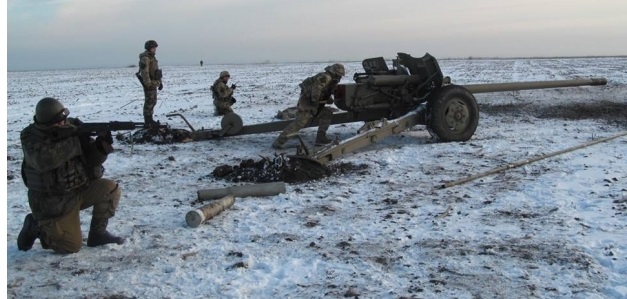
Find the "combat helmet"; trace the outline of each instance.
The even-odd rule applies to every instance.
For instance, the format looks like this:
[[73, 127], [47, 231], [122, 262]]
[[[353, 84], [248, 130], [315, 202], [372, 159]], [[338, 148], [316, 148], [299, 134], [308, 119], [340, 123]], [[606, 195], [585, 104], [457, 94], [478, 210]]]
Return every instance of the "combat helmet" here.
[[158, 45], [156, 41], [153, 40], [149, 40], [145, 42], [145, 50], [150, 50], [152, 48], [158, 47]]
[[345, 69], [343, 65], [341, 64], [335, 63], [337, 64], [330, 65], [325, 68], [325, 71], [334, 75], [341, 77], [345, 75]]
[[54, 124], [63, 120], [66, 119], [69, 114], [69, 110], [63, 106], [63, 105], [58, 99], [47, 97], [42, 99], [37, 103], [36, 108], [36, 113], [34, 119], [36, 124], [42, 124], [47, 125]]
[[222, 71], [221, 73], [220, 71], [219, 77], [222, 78], [226, 77], [230, 77], [230, 73], [227, 71]]

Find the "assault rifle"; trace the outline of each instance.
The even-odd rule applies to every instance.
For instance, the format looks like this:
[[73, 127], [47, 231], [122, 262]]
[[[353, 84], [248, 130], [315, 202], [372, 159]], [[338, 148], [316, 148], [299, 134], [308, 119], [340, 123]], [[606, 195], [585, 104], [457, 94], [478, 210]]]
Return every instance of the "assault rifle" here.
[[167, 124], [162, 125], [157, 122], [151, 125], [147, 126], [143, 122], [120, 121], [111, 121], [109, 122], [84, 122], [77, 125], [79, 133], [87, 133], [91, 135], [95, 135], [99, 132], [127, 130], [141, 129], [146, 128], [167, 128]]
[[141, 76], [140, 73], [141, 72], [139, 72], [135, 73], [135, 74], [140, 83], [143, 88], [146, 88], [146, 86], [145, 86]]

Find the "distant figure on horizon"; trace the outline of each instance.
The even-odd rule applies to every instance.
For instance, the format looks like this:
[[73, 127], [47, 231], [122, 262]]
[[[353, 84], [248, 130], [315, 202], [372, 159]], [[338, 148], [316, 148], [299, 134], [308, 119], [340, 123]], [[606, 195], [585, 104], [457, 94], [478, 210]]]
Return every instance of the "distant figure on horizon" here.
[[153, 111], [157, 101], [157, 89], [162, 91], [163, 85], [161, 80], [162, 78], [162, 72], [158, 65], [158, 62], [155, 56], [158, 45], [156, 41], [152, 40], [145, 41], [145, 51], [139, 55], [139, 70], [137, 75], [143, 87], [145, 98], [143, 113], [145, 126], [149, 126], [156, 123], [153, 118]]
[[212, 93], [213, 101], [215, 108], [215, 116], [224, 115], [229, 113], [233, 113], [231, 106], [237, 101], [232, 96], [236, 87], [236, 84], [232, 84], [230, 88], [227, 85], [229, 78], [230, 80], [230, 75], [228, 71], [223, 71], [219, 73], [219, 78], [215, 80], [213, 84], [210, 89]]
[[315, 145], [323, 145], [333, 142], [327, 138], [326, 133], [332, 121], [333, 110], [325, 105], [333, 103], [332, 95], [338, 83], [345, 74], [345, 67], [341, 64], [334, 64], [326, 67], [324, 72], [321, 72], [311, 77], [306, 78], [299, 86], [301, 90], [297, 106], [297, 111], [294, 121], [287, 126], [279, 135], [271, 146], [276, 149], [281, 149], [288, 138], [296, 133], [315, 119], [318, 119], [319, 123], [318, 129], [315, 141]]
[[203, 60], [200, 61], [200, 65], [202, 68], [203, 64]]

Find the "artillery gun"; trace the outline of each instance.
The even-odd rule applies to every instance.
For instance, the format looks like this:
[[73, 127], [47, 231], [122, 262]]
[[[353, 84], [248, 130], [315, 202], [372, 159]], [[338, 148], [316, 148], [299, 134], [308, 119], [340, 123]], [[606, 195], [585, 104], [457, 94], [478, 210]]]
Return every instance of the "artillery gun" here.
[[[356, 122], [366, 122], [365, 126], [368, 130], [340, 143], [313, 153], [305, 149], [307, 156], [319, 162], [324, 163], [377, 141], [390, 135], [399, 133], [416, 125], [425, 125], [433, 137], [445, 142], [465, 141], [470, 139], [478, 126], [479, 118], [479, 109], [473, 93], [482, 93], [566, 87], [605, 85], [608, 81], [604, 78], [568, 80], [460, 85], [452, 84], [450, 78], [444, 77], [436, 59], [428, 53], [419, 59], [405, 53], [398, 53], [391, 70], [383, 57], [365, 59], [362, 63], [365, 72], [355, 73], [353, 77], [354, 83], [338, 84], [334, 93], [334, 104], [345, 112], [335, 113], [332, 118], [332, 124]], [[221, 130], [195, 130], [180, 113], [167, 116], [181, 116], [191, 129], [193, 140], [206, 140], [238, 135], [266, 133], [283, 130], [292, 120], [280, 121], [244, 126], [241, 118], [235, 112], [224, 116], [221, 121]], [[307, 127], [319, 125], [315, 121]]]

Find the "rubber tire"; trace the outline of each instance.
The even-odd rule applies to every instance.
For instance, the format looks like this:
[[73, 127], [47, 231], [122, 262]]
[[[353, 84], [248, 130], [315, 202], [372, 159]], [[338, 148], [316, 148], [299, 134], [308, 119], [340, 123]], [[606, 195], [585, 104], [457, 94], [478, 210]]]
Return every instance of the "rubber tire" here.
[[448, 85], [441, 88], [434, 93], [428, 101], [427, 106], [427, 126], [428, 130], [433, 137], [444, 142], [456, 142], [469, 140], [473, 135], [478, 125], [479, 117], [479, 112], [476, 100], [472, 93], [463, 87], [458, 85]]

